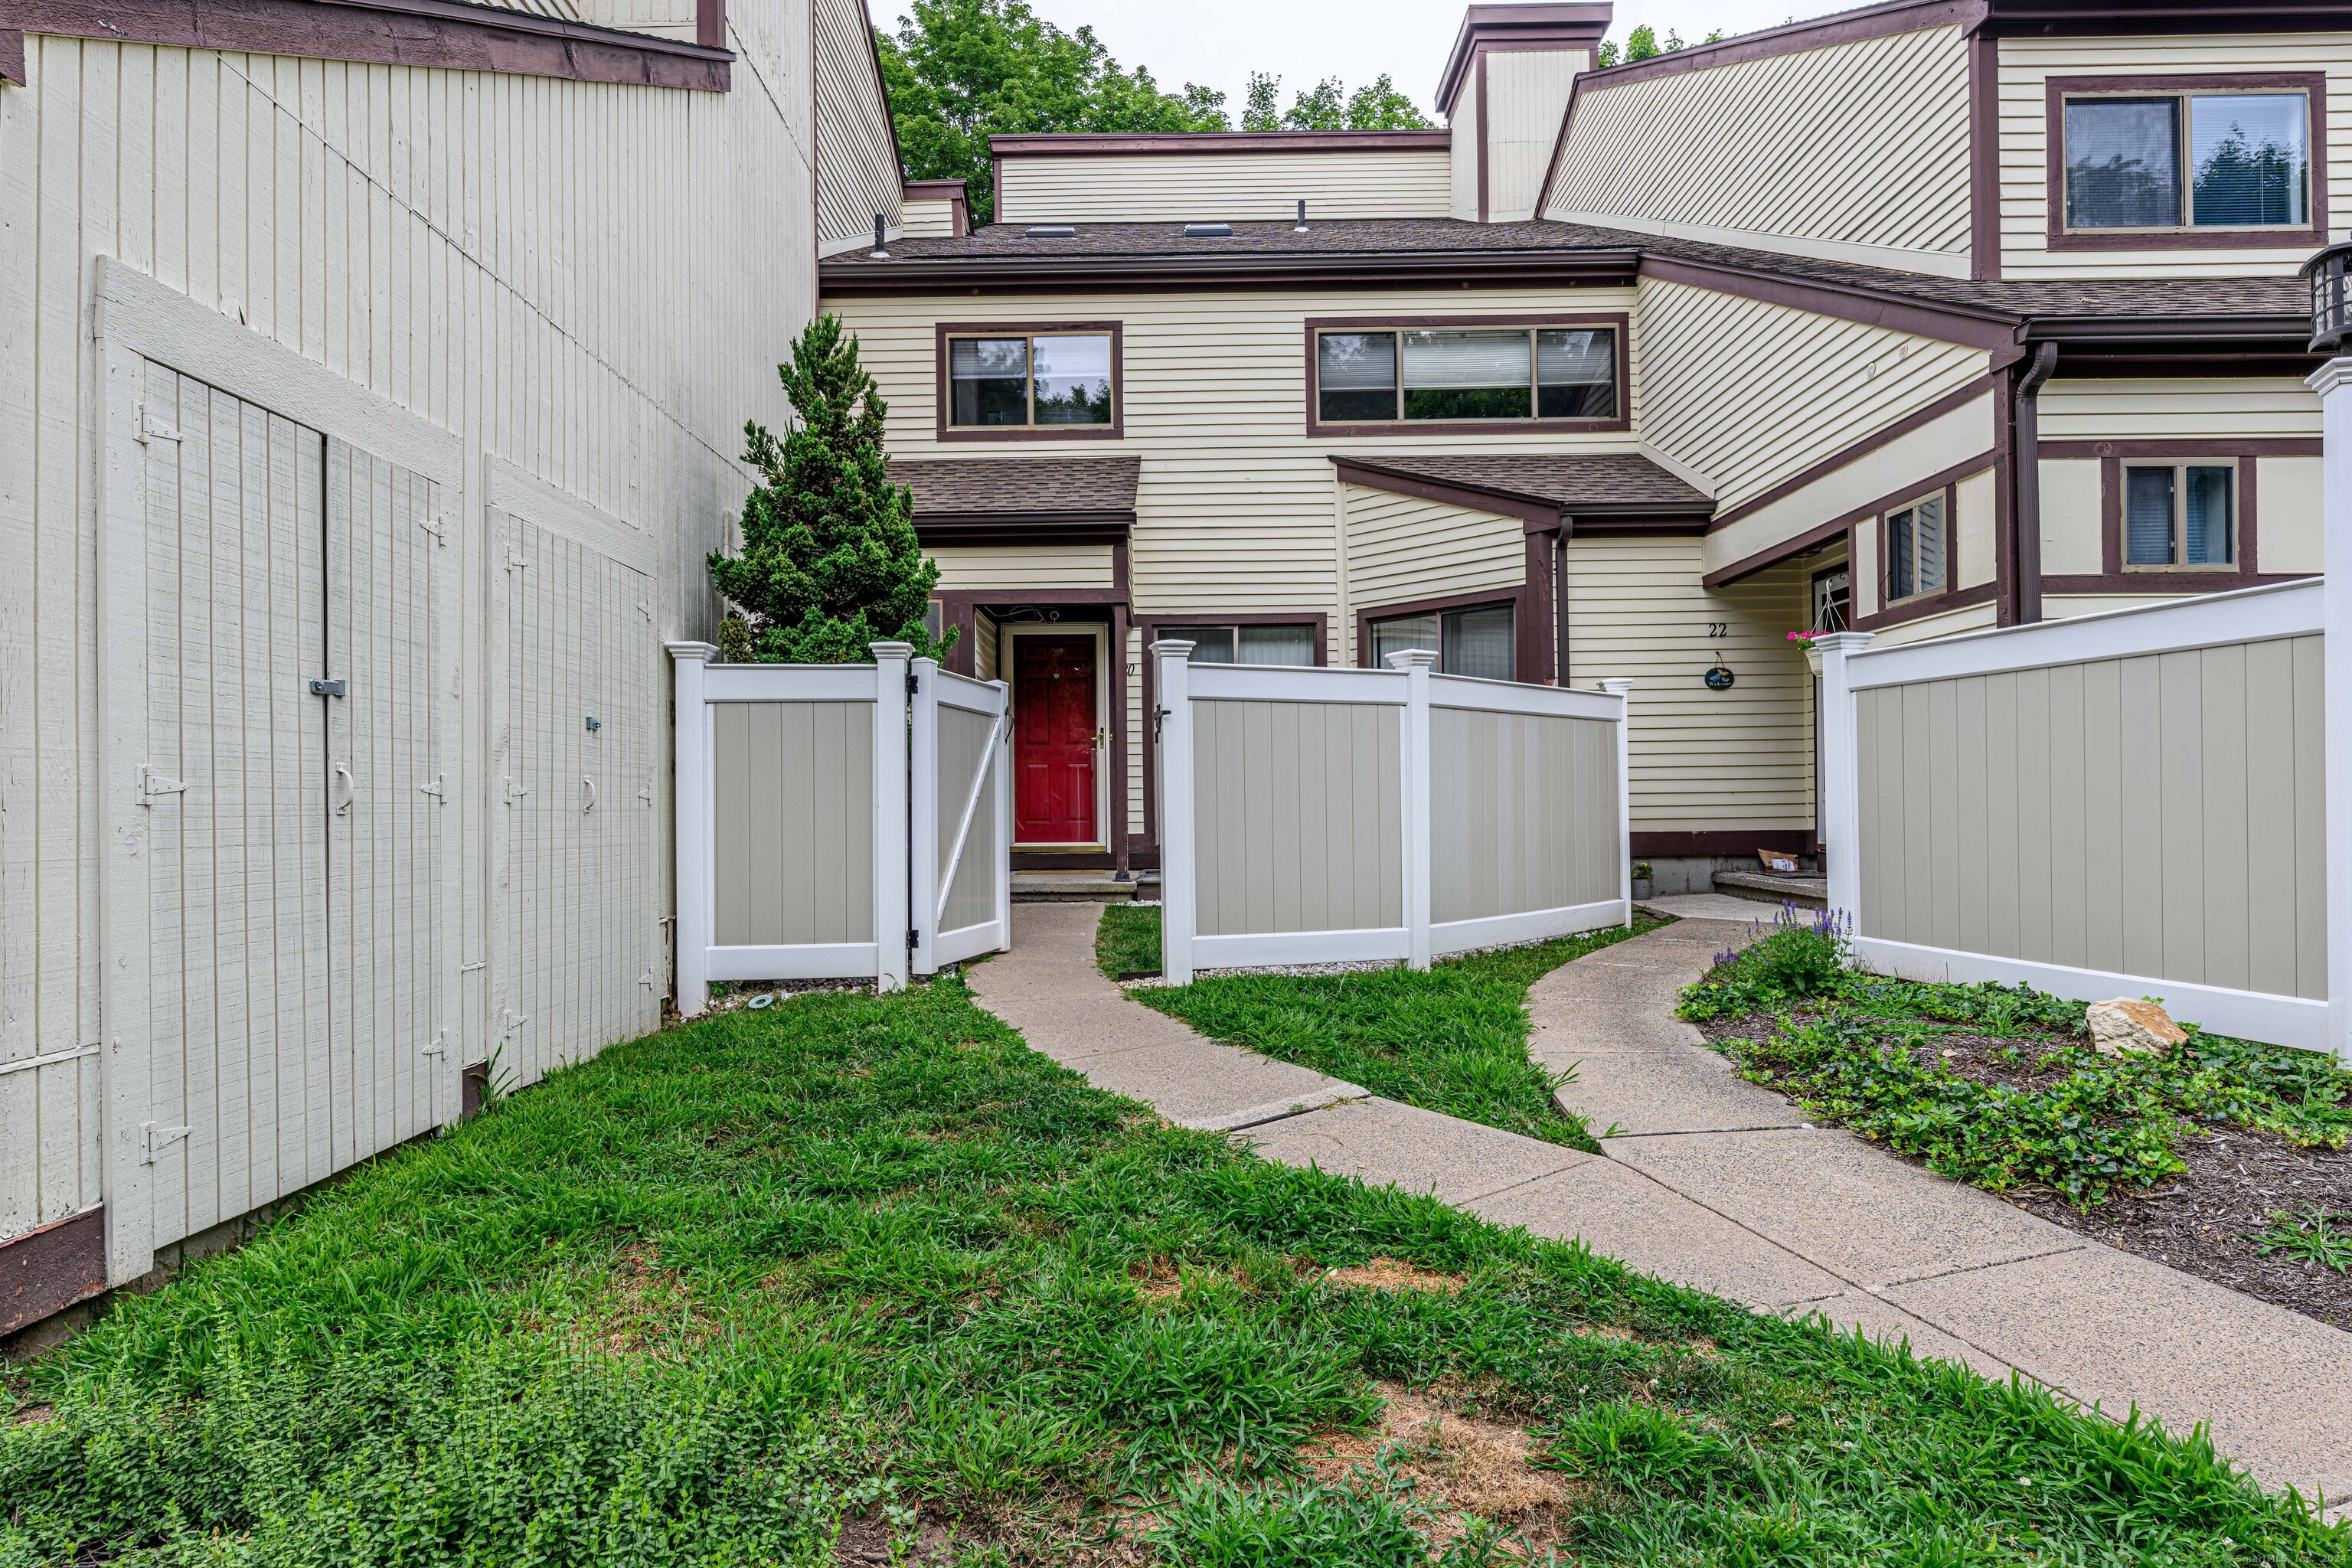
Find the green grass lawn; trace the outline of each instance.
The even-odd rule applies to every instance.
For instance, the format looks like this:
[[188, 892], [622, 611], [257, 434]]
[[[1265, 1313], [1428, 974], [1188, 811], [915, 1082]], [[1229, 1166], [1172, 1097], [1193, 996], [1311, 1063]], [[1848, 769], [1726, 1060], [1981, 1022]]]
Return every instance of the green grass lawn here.
[[[1137, 1000], [1183, 1020], [1204, 1034], [1357, 1084], [1377, 1095], [1590, 1152], [1598, 1148], [1582, 1121], [1558, 1109], [1552, 1091], [1574, 1075], [1553, 1073], [1528, 1061], [1526, 991], [1537, 979], [1575, 958], [1666, 922], [1642, 914], [1634, 926], [1439, 961], [1427, 973], [1398, 968], [1327, 975], [1253, 974], [1208, 977], [1181, 987], [1145, 987], [1131, 993]], [[1159, 966], [1159, 908], [1109, 905], [1097, 935], [1097, 961], [1106, 974]]]
[[[0, 1564], [813, 1564], [835, 1563], [836, 1531], [935, 1562], [1380, 1565], [1519, 1562], [1480, 1507], [1582, 1562], [1712, 1564], [2346, 1563], [2352, 1545], [2231, 1472], [2203, 1443], [2067, 1413], [2042, 1394], [1727, 1306], [1419, 1198], [1258, 1161], [1087, 1087], [942, 982], [893, 997], [831, 994], [718, 1017], [608, 1050], [443, 1137], [368, 1165], [236, 1253], [199, 1264], [7, 1382], [0, 1401]], [[1420, 1415], [1441, 1404], [1476, 1419], [1433, 1428]]]

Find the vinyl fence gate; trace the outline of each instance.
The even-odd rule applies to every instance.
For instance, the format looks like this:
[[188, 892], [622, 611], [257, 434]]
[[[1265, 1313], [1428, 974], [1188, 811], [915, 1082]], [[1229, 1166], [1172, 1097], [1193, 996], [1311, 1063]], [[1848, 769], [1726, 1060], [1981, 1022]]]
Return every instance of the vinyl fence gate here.
[[706, 1010], [712, 981], [871, 979], [883, 990], [1011, 942], [1009, 688], [947, 673], [901, 643], [874, 644], [875, 663], [840, 666], [713, 665], [710, 644], [672, 643], [677, 694], [677, 1007], [688, 1017]]

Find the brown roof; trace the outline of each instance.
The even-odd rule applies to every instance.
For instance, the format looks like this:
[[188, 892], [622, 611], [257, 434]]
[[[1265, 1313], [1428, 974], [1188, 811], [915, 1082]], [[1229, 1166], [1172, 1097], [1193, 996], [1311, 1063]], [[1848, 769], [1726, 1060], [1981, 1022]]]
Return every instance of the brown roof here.
[[887, 477], [912, 491], [917, 533], [928, 542], [951, 542], [964, 539], [1051, 538], [1067, 540], [1123, 538], [1133, 520], [1140, 459], [1137, 455], [1080, 458], [1040, 457], [890, 460]]
[[1344, 468], [1489, 494], [1498, 499], [1528, 502], [1571, 514], [1706, 517], [1714, 508], [1712, 499], [1641, 454], [1579, 454], [1492, 453], [1476, 455], [1335, 457]]

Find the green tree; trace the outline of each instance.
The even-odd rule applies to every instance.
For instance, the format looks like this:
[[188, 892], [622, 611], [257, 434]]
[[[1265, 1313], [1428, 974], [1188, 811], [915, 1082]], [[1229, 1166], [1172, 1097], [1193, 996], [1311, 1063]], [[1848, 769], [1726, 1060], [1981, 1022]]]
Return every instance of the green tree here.
[[1277, 95], [1281, 78], [1254, 71], [1249, 75], [1239, 128], [1245, 132], [1272, 132], [1281, 129]]
[[896, 36], [876, 34], [896, 129], [909, 178], [962, 178], [975, 226], [993, 218], [993, 195], [988, 138], [992, 133], [1073, 132], [1186, 132], [1228, 130], [1223, 94], [1189, 83], [1181, 94], [1163, 91], [1147, 68], [1123, 69], [1086, 26], [1069, 33], [1035, 16], [1025, 0], [914, 0]]
[[1282, 115], [1281, 128], [1291, 131], [1336, 131], [1347, 129], [1345, 89], [1340, 79], [1334, 77], [1323, 79], [1311, 91], [1296, 94], [1292, 106]]
[[1240, 129], [1252, 132], [1373, 130], [1430, 127], [1412, 99], [1395, 88], [1391, 76], [1385, 73], [1350, 94], [1339, 77], [1322, 79], [1311, 91], [1295, 93], [1291, 107], [1276, 114], [1280, 77], [1252, 72]]
[[745, 458], [762, 477], [743, 504], [741, 555], [708, 558], [715, 584], [735, 607], [721, 626], [722, 658], [731, 662], [853, 663], [866, 660], [873, 641], [898, 640], [914, 644], [919, 655], [941, 658], [954, 638], [934, 639], [924, 626], [929, 594], [939, 579], [938, 565], [922, 555], [911, 521], [912, 500], [905, 487], [889, 483], [882, 437], [887, 409], [871, 374], [860, 365], [857, 342], [835, 316], [824, 314], [805, 328], [779, 374], [798, 419], [781, 439], [755, 421], [747, 422]]
[[1431, 129], [1431, 124], [1410, 97], [1396, 89], [1390, 75], [1384, 72], [1372, 82], [1356, 89], [1348, 100], [1347, 124], [1351, 130], [1412, 129]]

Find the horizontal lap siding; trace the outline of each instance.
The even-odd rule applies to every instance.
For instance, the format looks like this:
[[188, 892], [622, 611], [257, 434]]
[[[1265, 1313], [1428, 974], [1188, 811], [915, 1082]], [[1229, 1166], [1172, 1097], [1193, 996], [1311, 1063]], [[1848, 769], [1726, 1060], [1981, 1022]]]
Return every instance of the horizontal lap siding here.
[[[1591, 537], [1572, 540], [1567, 555], [1569, 681], [1581, 688], [1603, 679], [1630, 679], [1632, 829], [1638, 833], [1811, 828], [1814, 822], [1811, 676], [1787, 632], [1810, 625], [1809, 570], [1784, 565], [1713, 591], [1701, 586], [1696, 537], [1654, 539]], [[1718, 660], [1734, 669], [1736, 684], [1725, 692], [1708, 689], [1703, 676]], [[1727, 636], [1708, 636], [1720, 624]]]
[[[1706, 482], [1722, 510], [1737, 507], [1985, 374], [1989, 356], [1978, 350], [1680, 284], [1645, 280], [1642, 285], [1641, 342], [1645, 372], [1637, 418], [1647, 442]], [[1954, 461], [1973, 454], [1951, 452]]]
[[1967, 47], [1958, 27], [1937, 27], [1608, 86], [1597, 80], [1580, 95], [1545, 212], [1548, 217], [1607, 224], [1618, 218], [1772, 236], [1821, 247], [1865, 246], [1939, 258], [1964, 258], [1969, 245]]
[[1213, 700], [1193, 703], [1198, 932], [1206, 935], [1399, 928], [1402, 925], [1402, 709], [1386, 705]]
[[925, 553], [940, 565], [940, 590], [1023, 589], [1112, 586], [1114, 576], [1113, 547], [1107, 545], [948, 546], [929, 548]]
[[[653, 613], [664, 636], [707, 635], [713, 627], [705, 558], [749, 483], [736, 458], [746, 416], [781, 426], [788, 412], [773, 372], [814, 300], [807, 204], [744, 200], [746, 189], [809, 185], [808, 32], [799, 6], [743, 4], [729, 7], [739, 90], [722, 94], [28, 36], [28, 84], [0, 94], [0, 1066], [98, 1044], [100, 858], [98, 636], [105, 616], [97, 564], [88, 438], [91, 256], [109, 255], [303, 356], [649, 532], [661, 560]], [[98, 1202], [94, 1073], [72, 1086], [46, 1068], [0, 1077], [43, 1081], [38, 1128], [0, 1107], [0, 1151], [38, 1139], [41, 1164], [0, 1156], [0, 1238]], [[478, 524], [478, 473], [450, 500], [453, 553]], [[469, 837], [467, 908], [479, 910], [480, 839]], [[479, 992], [465, 1036], [480, 1049]]]
[[950, 237], [955, 234], [953, 203], [944, 200], [901, 200], [901, 231], [909, 237]]
[[1020, 224], [1264, 220], [1294, 216], [1297, 201], [1307, 200], [1310, 223], [1316, 218], [1444, 217], [1449, 214], [1449, 154], [1443, 148], [1422, 152], [1387, 152], [1052, 156], [1010, 156], [1002, 162], [998, 221]]
[[2352, 34], [2337, 32], [2286, 35], [2178, 36], [2127, 38], [2004, 38], [2000, 41], [1999, 125], [2001, 267], [2003, 277], [2292, 275], [2313, 248], [2307, 242], [2272, 249], [2058, 251], [2048, 249], [2046, 82], [2051, 76], [2221, 75], [2246, 72], [2324, 72], [2327, 77], [2326, 178], [2337, 213], [2331, 229], [2342, 229], [2341, 205], [2352, 191]]
[[1521, 520], [1466, 510], [1444, 503], [1348, 485], [1345, 495], [1349, 597], [1362, 610], [1422, 599], [1495, 590], [1512, 593], [1523, 584], [1526, 573], [1525, 526]]
[[[816, 155], [816, 237], [820, 247], [872, 235], [875, 217], [880, 215], [888, 229], [899, 228], [902, 175], [862, 0], [813, 0], [814, 37], [814, 123]], [[751, 192], [773, 187], [771, 180], [757, 180], [745, 186], [740, 199], [752, 199]]]
[[1871, 689], [1859, 693], [1863, 933], [1895, 941], [2127, 974], [2317, 999], [2326, 994], [2320, 638], [2298, 637]]
[[1433, 920], [1435, 923], [1575, 906], [1618, 897], [1621, 865], [1614, 724], [1607, 721], [1433, 707], [1431, 712]]
[[729, 702], [713, 704], [714, 842], [725, 849], [714, 857], [715, 946], [733, 946], [872, 942], [873, 938], [873, 708], [869, 702]]

